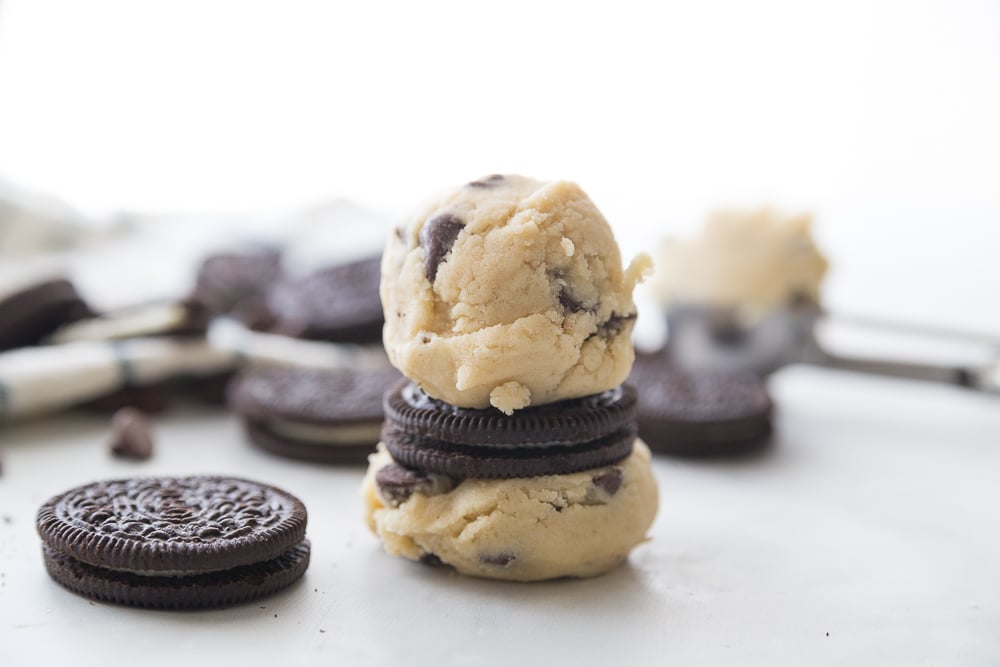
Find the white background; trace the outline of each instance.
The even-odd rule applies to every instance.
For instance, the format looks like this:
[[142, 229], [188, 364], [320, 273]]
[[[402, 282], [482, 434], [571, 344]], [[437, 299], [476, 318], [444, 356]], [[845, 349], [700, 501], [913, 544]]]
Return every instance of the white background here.
[[340, 195], [382, 210], [403, 211], [437, 189], [497, 171], [576, 180], [589, 192], [618, 231], [627, 252], [649, 247], [662, 236], [692, 228], [711, 207], [771, 205], [817, 213], [817, 234], [833, 262], [826, 299], [836, 309], [1000, 331], [1000, 310], [994, 306], [1000, 209], [1000, 4], [992, 1], [698, 2], [331, 2], [109, 1], [73, 2], [3, 0], [0, 11], [0, 175], [64, 197], [88, 211], [282, 212]]

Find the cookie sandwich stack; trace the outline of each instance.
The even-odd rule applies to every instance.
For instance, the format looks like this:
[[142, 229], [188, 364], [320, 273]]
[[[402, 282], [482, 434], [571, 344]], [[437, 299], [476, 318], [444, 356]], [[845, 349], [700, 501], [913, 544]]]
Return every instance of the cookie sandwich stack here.
[[650, 264], [642, 255], [625, 270], [609, 224], [582, 190], [570, 182], [541, 182], [518, 176], [495, 175], [466, 184], [427, 202], [390, 238], [383, 258], [381, 296], [385, 312], [384, 346], [392, 362], [406, 377], [385, 396], [386, 423], [363, 485], [368, 524], [390, 554], [453, 568], [467, 575], [522, 581], [599, 575], [622, 563], [632, 548], [643, 541], [657, 511], [657, 490], [650, 466], [649, 450], [637, 437], [635, 391], [623, 384], [635, 359], [630, 337], [636, 314], [631, 292]]

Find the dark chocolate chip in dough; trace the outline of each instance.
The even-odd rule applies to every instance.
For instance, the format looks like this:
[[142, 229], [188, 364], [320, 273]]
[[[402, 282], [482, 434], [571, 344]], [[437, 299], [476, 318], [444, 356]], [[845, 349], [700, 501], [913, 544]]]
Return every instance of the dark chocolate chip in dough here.
[[567, 311], [574, 313], [582, 312], [588, 309], [581, 303], [581, 302], [571, 295], [566, 285], [561, 285], [558, 294], [558, 299], [561, 306]]
[[153, 452], [153, 438], [149, 423], [143, 412], [131, 407], [125, 407], [118, 410], [112, 417], [112, 433], [110, 443], [110, 451], [115, 457], [143, 460], [150, 458]]
[[517, 558], [515, 555], [508, 553], [501, 553], [497, 554], [482, 554], [479, 559], [483, 564], [500, 567], [506, 567]]
[[610, 495], [615, 495], [620, 488], [623, 481], [623, 474], [620, 468], [615, 467], [602, 472], [592, 477], [592, 481], [594, 485], [602, 489]]
[[443, 261], [445, 256], [450, 252], [457, 237], [465, 225], [463, 221], [451, 214], [443, 214], [437, 216], [426, 223], [421, 229], [419, 235], [420, 244], [425, 253], [425, 272], [429, 281], [433, 283], [440, 265]]
[[597, 330], [594, 335], [606, 338], [617, 336], [622, 332], [628, 322], [632, 322], [637, 318], [635, 313], [627, 315], [620, 315], [616, 313], [612, 313], [608, 320], [599, 324]]
[[423, 564], [431, 567], [449, 569], [453, 569], [452, 566], [440, 559], [436, 554], [430, 553], [425, 553], [420, 557], [419, 561]]
[[491, 176], [468, 183], [468, 187], [481, 188], [490, 188], [495, 187], [504, 181], [504, 176], [497, 174], [490, 175]]

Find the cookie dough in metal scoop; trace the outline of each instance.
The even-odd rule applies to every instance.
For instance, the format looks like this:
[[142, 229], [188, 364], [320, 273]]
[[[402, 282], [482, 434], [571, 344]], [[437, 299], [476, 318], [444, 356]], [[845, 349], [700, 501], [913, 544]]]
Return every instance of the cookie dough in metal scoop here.
[[[653, 285], [666, 308], [670, 355], [677, 364], [691, 368], [754, 372], [765, 375], [791, 364], [802, 363], [880, 375], [944, 383], [992, 392], [1000, 392], [1000, 339], [937, 328], [912, 326], [869, 318], [848, 317], [827, 312], [820, 303], [821, 284], [828, 265], [810, 234], [811, 216], [784, 216], [768, 209], [751, 213], [728, 212], [711, 217], [699, 237], [686, 241], [670, 241], [663, 245]], [[933, 339], [971, 342], [993, 350], [994, 360], [971, 365], [937, 365], [918, 360], [888, 359], [876, 354], [857, 356], [840, 353], [823, 340], [820, 329], [826, 324]]]

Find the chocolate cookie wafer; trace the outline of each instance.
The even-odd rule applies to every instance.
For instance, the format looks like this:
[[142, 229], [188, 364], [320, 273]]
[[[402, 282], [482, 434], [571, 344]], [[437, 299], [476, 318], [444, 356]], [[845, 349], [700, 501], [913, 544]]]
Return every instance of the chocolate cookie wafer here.
[[37, 283], [0, 297], [0, 351], [37, 344], [62, 325], [90, 316], [92, 312], [77, 291], [72, 283], [65, 279], [54, 279]]
[[382, 307], [379, 299], [380, 257], [373, 257], [364, 260], [328, 268], [303, 276], [283, 279], [274, 286], [267, 296], [267, 306], [275, 320], [273, 332], [299, 338], [348, 343], [381, 343], [383, 319]]
[[239, 253], [235, 252], [214, 254], [204, 259], [198, 271], [192, 298], [204, 304], [215, 315], [233, 314], [249, 326], [270, 326], [271, 320], [265, 301], [266, 293], [281, 276], [281, 258], [279, 252], [262, 251]]
[[739, 456], [763, 449], [769, 442], [772, 429], [772, 402], [763, 380], [754, 374], [731, 371], [685, 370], [673, 364], [665, 354], [638, 356], [629, 379], [638, 389], [638, 423], [640, 436], [654, 452], [678, 456], [699, 457]]
[[195, 337], [204, 336], [209, 323], [210, 314], [200, 302], [190, 299], [177, 301], [159, 301], [129, 306], [94, 315], [61, 327], [51, 337], [50, 342], [59, 343], [86, 341], [108, 341], [144, 337]]
[[[173, 301], [163, 300], [129, 306], [105, 312], [62, 327], [50, 337], [49, 342], [60, 344], [87, 342], [103, 342], [114, 348], [127, 341], [147, 339], [165, 339], [188, 343], [205, 339], [211, 315], [206, 306], [195, 298]], [[204, 372], [196, 372], [196, 382], [185, 382], [189, 379], [183, 375], [170, 375], [158, 382], [148, 383], [137, 377], [124, 377], [121, 385], [114, 390], [85, 403], [84, 407], [109, 414], [123, 407], [134, 407], [149, 413], [163, 412], [168, 409], [175, 395], [182, 394], [210, 403], [220, 404], [222, 391], [219, 386], [224, 387], [233, 374], [231, 365], [221, 370], [211, 364]]]
[[283, 589], [302, 576], [309, 563], [310, 546], [305, 537], [307, 517], [305, 506], [295, 496], [271, 486], [237, 478], [197, 476], [193, 477], [130, 479], [98, 482], [73, 489], [50, 499], [37, 513], [37, 529], [42, 541], [46, 568], [54, 580], [74, 593], [97, 600], [132, 606], [167, 609], [204, 608], [226, 606], [259, 598]]
[[569, 473], [610, 464], [630, 454], [636, 435], [635, 420], [636, 396], [631, 387], [623, 386], [598, 394], [524, 409], [509, 416], [494, 408], [478, 409], [460, 408], [430, 397], [411, 382], [404, 380], [385, 396], [386, 423], [382, 432], [382, 441], [395, 461], [415, 469], [462, 478], [495, 479]]
[[302, 460], [329, 463], [364, 463], [378, 441], [383, 419], [382, 395], [402, 376], [392, 368], [366, 370], [352, 369], [319, 369], [276, 367], [247, 370], [233, 382], [228, 393], [229, 404], [233, 410], [244, 417], [248, 436], [253, 443], [271, 453]]

